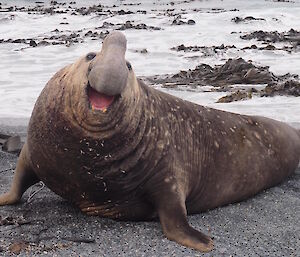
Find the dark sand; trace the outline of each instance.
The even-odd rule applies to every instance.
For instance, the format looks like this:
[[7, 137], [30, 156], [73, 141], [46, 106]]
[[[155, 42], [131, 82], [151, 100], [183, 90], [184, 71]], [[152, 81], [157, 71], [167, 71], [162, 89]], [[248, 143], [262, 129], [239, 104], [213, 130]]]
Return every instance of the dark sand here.
[[[90, 217], [83, 214], [76, 208], [56, 195], [46, 188], [40, 191], [27, 203], [30, 194], [34, 193], [30, 189], [26, 192], [21, 203], [17, 205], [0, 207], [0, 256], [10, 256], [21, 249], [20, 256], [300, 256], [300, 225], [299, 221], [300, 195], [300, 167], [297, 172], [282, 184], [265, 191], [246, 201], [216, 209], [205, 213], [188, 217], [189, 221], [193, 227], [213, 236], [215, 243], [215, 250], [207, 255], [188, 249], [166, 239], [158, 222], [118, 222], [98, 217]], [[17, 156], [0, 151], [0, 193], [7, 191], [13, 176], [13, 171], [8, 169], [15, 166]], [[26, 134], [26, 120], [0, 120], [0, 131], [6, 131], [15, 132], [22, 135]], [[40, 187], [35, 185], [32, 189], [36, 190]]]

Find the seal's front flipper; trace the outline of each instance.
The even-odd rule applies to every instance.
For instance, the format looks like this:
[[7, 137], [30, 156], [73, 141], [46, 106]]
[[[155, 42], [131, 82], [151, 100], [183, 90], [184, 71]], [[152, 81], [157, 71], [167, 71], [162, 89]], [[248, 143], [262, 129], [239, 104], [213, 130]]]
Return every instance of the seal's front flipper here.
[[163, 198], [165, 199], [160, 199], [158, 207], [158, 213], [162, 226], [164, 233], [168, 239], [175, 241], [180, 244], [203, 252], [210, 252], [213, 248], [213, 242], [211, 238], [192, 228], [188, 223], [187, 218], [187, 214], [185, 204], [183, 199], [179, 199], [181, 197], [173, 193], [172, 195], [164, 195]]
[[26, 143], [23, 147], [18, 160], [16, 169], [12, 184], [10, 190], [6, 193], [2, 195], [0, 195], [0, 206], [3, 205], [7, 205], [17, 203], [21, 198], [24, 192], [32, 185], [38, 182], [39, 180], [30, 166], [27, 155], [27, 145]]

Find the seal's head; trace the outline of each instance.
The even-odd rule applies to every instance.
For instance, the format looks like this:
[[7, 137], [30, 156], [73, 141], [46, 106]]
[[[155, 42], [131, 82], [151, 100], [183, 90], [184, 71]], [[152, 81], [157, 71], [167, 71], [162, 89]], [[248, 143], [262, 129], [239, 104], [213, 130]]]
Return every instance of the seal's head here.
[[[64, 102], [62, 105], [55, 102], [55, 108], [60, 108], [63, 104], [65, 117], [74, 124], [77, 123], [79, 126], [87, 131], [96, 132], [103, 132], [104, 130], [108, 133], [115, 133], [113, 128], [116, 124], [119, 128], [123, 126], [120, 120], [124, 121], [124, 128], [126, 118], [131, 119], [140, 113], [135, 109], [140, 109], [138, 106], [141, 100], [139, 84], [130, 64], [125, 58], [127, 43], [126, 37], [120, 32], [113, 31], [104, 39], [101, 51], [97, 53], [89, 53], [81, 58], [73, 64], [66, 67], [55, 76], [49, 84], [53, 85], [55, 84], [60, 88], [58, 92], [54, 92], [53, 88], [50, 90], [57, 100], [60, 93]], [[107, 137], [104, 132], [101, 136]]]
[[119, 32], [113, 32], [106, 37], [103, 43], [101, 52], [97, 54], [91, 53], [86, 56], [87, 61], [90, 61], [87, 77], [88, 77], [88, 97], [92, 108], [98, 110], [104, 110], [111, 105], [116, 98], [120, 96], [127, 84], [128, 76], [132, 66], [125, 60], [125, 56], [127, 40], [123, 34]]

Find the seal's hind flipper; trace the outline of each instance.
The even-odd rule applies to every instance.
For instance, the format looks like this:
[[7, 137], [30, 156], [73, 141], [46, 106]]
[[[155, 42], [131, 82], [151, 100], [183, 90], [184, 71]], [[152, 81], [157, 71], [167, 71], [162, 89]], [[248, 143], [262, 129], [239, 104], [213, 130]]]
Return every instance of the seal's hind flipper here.
[[29, 163], [27, 155], [27, 144], [25, 144], [22, 149], [18, 160], [12, 184], [10, 190], [6, 193], [2, 195], [0, 195], [0, 206], [3, 205], [7, 205], [17, 203], [21, 198], [24, 192], [32, 185], [38, 182], [39, 180], [38, 178], [30, 166]]
[[213, 248], [213, 242], [211, 238], [198, 231], [194, 229], [188, 224], [187, 217], [187, 213], [185, 205], [185, 201], [180, 196], [178, 192], [171, 192], [163, 195], [163, 197], [159, 199], [159, 201], [157, 205], [159, 218], [162, 225], [163, 231], [167, 238], [176, 242], [180, 244], [203, 252], [210, 252]]

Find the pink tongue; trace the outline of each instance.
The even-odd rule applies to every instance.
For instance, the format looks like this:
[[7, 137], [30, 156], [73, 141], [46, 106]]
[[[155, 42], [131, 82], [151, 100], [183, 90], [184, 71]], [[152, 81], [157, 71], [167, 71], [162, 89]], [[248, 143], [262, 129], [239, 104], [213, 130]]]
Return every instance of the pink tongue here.
[[100, 93], [90, 87], [88, 87], [88, 97], [93, 109], [102, 110], [104, 110], [111, 105], [114, 100], [114, 96], [111, 96]]

